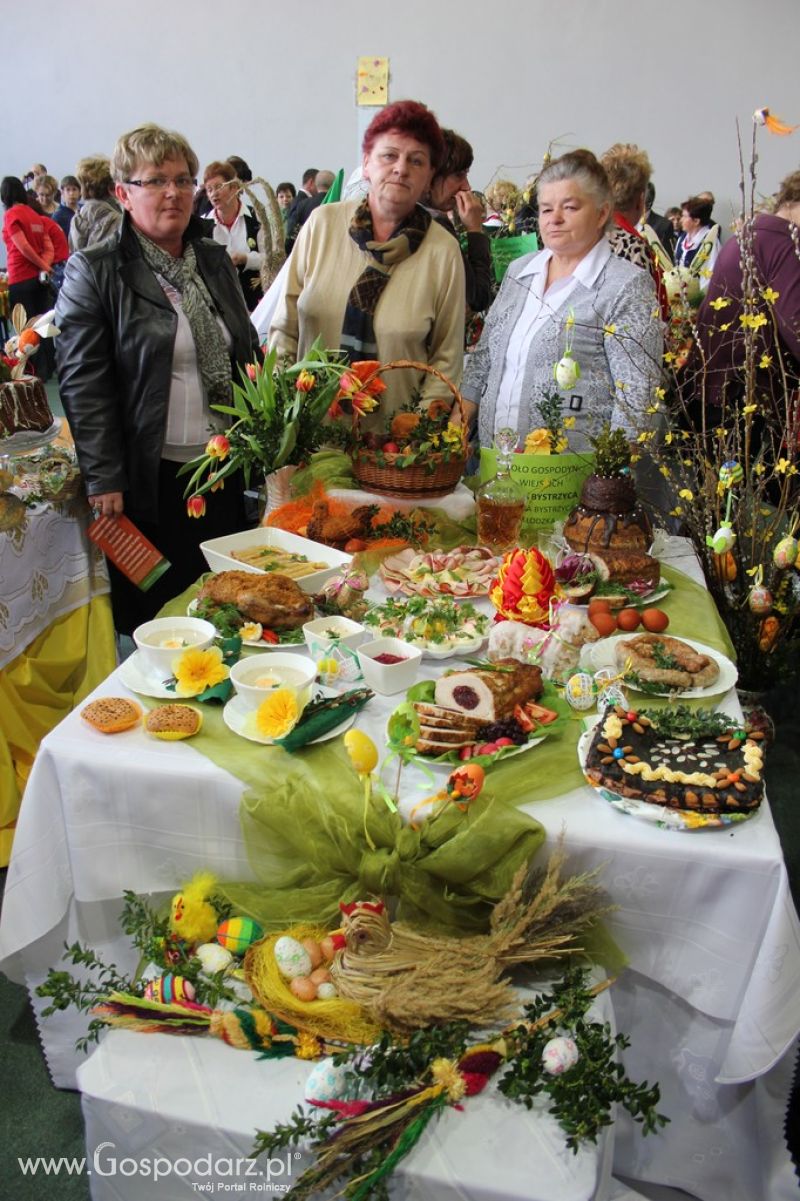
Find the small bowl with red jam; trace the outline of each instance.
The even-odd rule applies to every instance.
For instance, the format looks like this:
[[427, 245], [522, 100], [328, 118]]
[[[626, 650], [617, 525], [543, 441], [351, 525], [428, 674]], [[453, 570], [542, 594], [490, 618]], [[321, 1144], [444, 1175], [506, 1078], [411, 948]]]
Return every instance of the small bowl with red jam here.
[[392, 637], [381, 637], [362, 644], [356, 651], [366, 685], [378, 693], [384, 695], [391, 695], [408, 689], [414, 684], [422, 654], [421, 650], [398, 638]]

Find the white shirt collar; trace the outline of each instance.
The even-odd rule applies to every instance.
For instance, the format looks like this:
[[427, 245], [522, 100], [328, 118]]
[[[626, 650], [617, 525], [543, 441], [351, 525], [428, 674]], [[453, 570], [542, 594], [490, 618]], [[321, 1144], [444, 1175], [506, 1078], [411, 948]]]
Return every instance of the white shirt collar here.
[[[587, 287], [593, 286], [602, 270], [612, 253], [610, 246], [606, 238], [602, 237], [577, 265], [572, 273], [571, 277]], [[549, 249], [544, 249], [533, 256], [528, 264], [520, 270], [517, 279], [545, 274], [547, 267], [553, 255]]]

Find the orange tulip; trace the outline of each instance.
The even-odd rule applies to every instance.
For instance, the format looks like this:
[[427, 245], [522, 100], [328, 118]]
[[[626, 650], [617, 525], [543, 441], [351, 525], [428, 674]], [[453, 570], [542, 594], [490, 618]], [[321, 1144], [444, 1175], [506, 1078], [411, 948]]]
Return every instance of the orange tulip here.
[[187, 513], [190, 518], [200, 518], [204, 516], [206, 511], [206, 503], [204, 498], [199, 495], [194, 495], [187, 500]]

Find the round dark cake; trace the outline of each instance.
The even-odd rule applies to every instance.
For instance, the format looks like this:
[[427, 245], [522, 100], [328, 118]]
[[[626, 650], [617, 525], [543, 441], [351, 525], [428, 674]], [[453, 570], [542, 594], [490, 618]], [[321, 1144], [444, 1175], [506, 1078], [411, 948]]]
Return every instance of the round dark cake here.
[[647, 550], [652, 540], [652, 527], [648, 516], [637, 502], [634, 483], [629, 475], [606, 476], [590, 475], [583, 484], [579, 505], [570, 512], [564, 526], [564, 537], [575, 551], [601, 553], [611, 550]]

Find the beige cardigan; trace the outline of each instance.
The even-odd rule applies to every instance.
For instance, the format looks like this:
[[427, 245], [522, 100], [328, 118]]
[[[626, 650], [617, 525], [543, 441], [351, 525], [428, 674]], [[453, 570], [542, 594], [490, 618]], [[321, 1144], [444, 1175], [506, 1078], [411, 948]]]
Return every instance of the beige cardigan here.
[[[396, 266], [376, 310], [374, 323], [380, 361], [406, 358], [424, 362], [438, 369], [459, 387], [462, 373], [465, 303], [465, 279], [459, 244], [453, 236], [433, 222], [417, 252]], [[351, 289], [369, 259], [348, 234], [349, 226], [359, 200], [320, 206], [302, 227], [290, 258], [285, 291], [277, 306], [269, 332], [269, 347], [294, 360], [305, 355], [318, 335], [329, 350], [339, 348], [345, 307]], [[386, 374], [387, 391], [382, 395], [377, 424], [382, 429], [386, 415], [394, 412], [419, 389], [423, 405], [440, 396], [451, 395], [436, 378], [408, 370]], [[378, 413], [368, 423], [375, 426]]]

